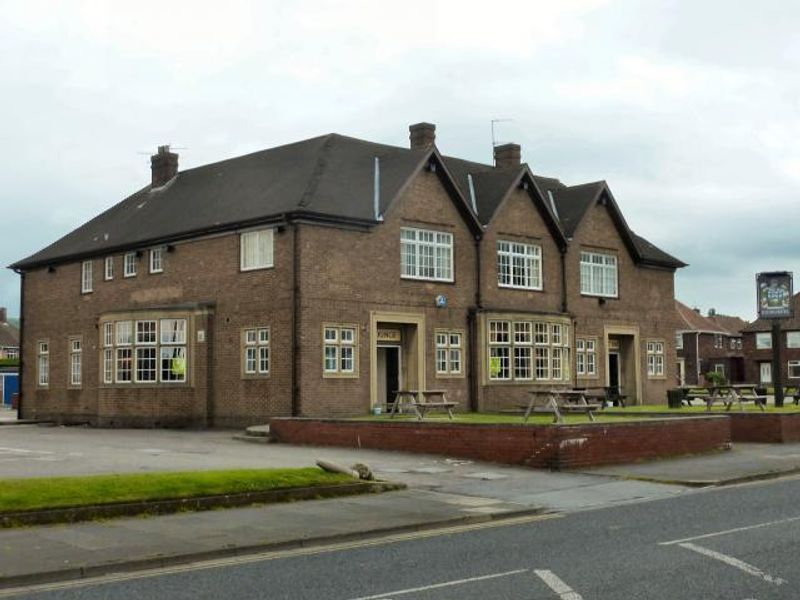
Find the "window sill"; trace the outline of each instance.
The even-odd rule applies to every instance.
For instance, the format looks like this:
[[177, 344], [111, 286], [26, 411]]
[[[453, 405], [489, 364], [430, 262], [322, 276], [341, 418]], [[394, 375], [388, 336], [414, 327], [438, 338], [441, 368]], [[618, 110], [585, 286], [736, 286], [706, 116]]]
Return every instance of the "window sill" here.
[[455, 280], [451, 278], [452, 279], [440, 279], [421, 277], [416, 277], [404, 275], [401, 275], [401, 280], [412, 281], [416, 281], [433, 283], [446, 284], [455, 284]]
[[608, 300], [618, 300], [620, 295], [614, 295], [594, 294], [581, 292], [581, 297], [588, 298], [600, 298]]
[[272, 269], [274, 268], [274, 264], [269, 264], [271, 265], [260, 266], [245, 268], [240, 266], [240, 272], [245, 272], [260, 271]]
[[498, 284], [498, 289], [518, 291], [531, 292], [544, 292], [543, 287], [525, 287], [509, 285]]
[[466, 374], [460, 373], [440, 373], [436, 372], [435, 377], [438, 379], [464, 379]]
[[240, 377], [244, 380], [264, 380], [270, 378], [270, 373], [245, 373]]
[[359, 379], [359, 373], [352, 373], [330, 372], [323, 372], [323, 379]]

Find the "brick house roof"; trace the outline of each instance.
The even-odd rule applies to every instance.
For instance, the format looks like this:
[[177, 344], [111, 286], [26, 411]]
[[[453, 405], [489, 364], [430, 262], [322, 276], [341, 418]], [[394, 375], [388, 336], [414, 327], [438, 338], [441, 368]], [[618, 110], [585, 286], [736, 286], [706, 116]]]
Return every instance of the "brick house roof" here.
[[675, 300], [675, 304], [678, 315], [678, 322], [679, 324], [678, 331], [727, 334], [727, 331], [708, 318], [703, 316], [702, 314], [677, 300]]
[[741, 335], [742, 331], [749, 323], [737, 316], [717, 314], [708, 315], [707, 318], [713, 322], [719, 327], [725, 331], [730, 335], [735, 336]]
[[8, 322], [0, 322], [0, 347], [19, 347], [19, 328]]
[[637, 263], [675, 269], [685, 264], [630, 231], [605, 182], [567, 187], [557, 179], [534, 175], [526, 165], [502, 168], [440, 155], [435, 146], [410, 149], [375, 143], [336, 134], [330, 134], [182, 171], [160, 188], [148, 185], [40, 251], [10, 266], [20, 270], [112, 253], [249, 226], [279, 222], [292, 217], [369, 227], [375, 225], [374, 194], [376, 182], [375, 158], [379, 166], [379, 213], [385, 213], [415, 175], [431, 161], [441, 166], [442, 179], [466, 221], [478, 234], [515, 186], [526, 180], [533, 184], [534, 200], [557, 240], [564, 245], [593, 202], [607, 202], [621, 235]]
[[[793, 314], [793, 318], [784, 319], [780, 319], [782, 330], [800, 330], [800, 291], [792, 297]], [[758, 318], [743, 329], [744, 332], [762, 332], [771, 331], [772, 327], [772, 320]]]

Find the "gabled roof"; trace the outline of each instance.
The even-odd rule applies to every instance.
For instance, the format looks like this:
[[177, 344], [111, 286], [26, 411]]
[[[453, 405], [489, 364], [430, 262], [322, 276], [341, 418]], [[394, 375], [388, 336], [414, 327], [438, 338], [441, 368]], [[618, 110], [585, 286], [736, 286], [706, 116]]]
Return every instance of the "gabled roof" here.
[[727, 334], [727, 332], [715, 323], [698, 312], [677, 300], [675, 300], [676, 311], [678, 315], [679, 323], [678, 331], [694, 332]]
[[[148, 185], [44, 249], [12, 265], [15, 269], [25, 269], [176, 241], [206, 234], [280, 221], [294, 217], [367, 227], [378, 224], [374, 212], [375, 158], [379, 161], [380, 214], [385, 214], [419, 171], [432, 162], [461, 214], [477, 237], [515, 186], [524, 180], [533, 184], [529, 189], [533, 200], [558, 243], [563, 246], [593, 202], [604, 194], [611, 204], [613, 216], [637, 262], [676, 269], [686, 265], [631, 232], [604, 181], [568, 187], [557, 179], [534, 175], [526, 165], [503, 168], [441, 155], [436, 148], [410, 149], [375, 143], [336, 134], [330, 134], [182, 171], [167, 184], [154, 190]], [[552, 193], [557, 215], [552, 209], [548, 191]]]
[[568, 238], [573, 237], [578, 227], [587, 213], [590, 207], [601, 201], [605, 201], [621, 237], [628, 248], [633, 258], [637, 263], [674, 269], [687, 266], [685, 263], [663, 251], [647, 240], [636, 234], [630, 229], [605, 180], [573, 186], [563, 186], [550, 189], [553, 197], [561, 226]]
[[745, 320], [737, 316], [717, 314], [709, 314], [707, 318], [730, 335], [735, 336], [741, 335], [741, 333], [748, 324]]
[[[786, 319], [780, 319], [781, 327], [783, 331], [791, 330], [795, 331], [800, 329], [800, 291], [792, 297], [793, 317]], [[771, 331], [773, 319], [766, 319], [758, 318], [743, 328], [743, 332], [762, 332]]]

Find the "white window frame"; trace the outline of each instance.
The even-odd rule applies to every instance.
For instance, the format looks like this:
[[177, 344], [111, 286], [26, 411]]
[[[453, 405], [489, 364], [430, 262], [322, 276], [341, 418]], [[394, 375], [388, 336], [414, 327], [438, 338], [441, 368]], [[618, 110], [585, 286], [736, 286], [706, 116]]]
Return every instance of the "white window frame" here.
[[663, 340], [650, 340], [646, 342], [647, 370], [648, 377], [653, 378], [661, 378], [665, 377], [665, 345]]
[[714, 333], [714, 348], [716, 349], [720, 349], [724, 348], [724, 338], [723, 334], [718, 333]]
[[114, 260], [113, 256], [109, 256], [104, 259], [104, 281], [110, 281], [114, 279]]
[[576, 347], [575, 352], [576, 358], [576, 373], [578, 377], [597, 377], [597, 338], [592, 338], [582, 337], [575, 340]]
[[81, 263], [81, 294], [87, 294], [93, 292], [93, 261], [88, 260]]
[[240, 272], [250, 271], [271, 268], [274, 266], [274, 230], [271, 228], [242, 232], [240, 235]]
[[123, 257], [123, 277], [126, 278], [135, 277], [137, 274], [137, 267], [138, 257], [136, 252], [126, 252]]
[[270, 345], [271, 335], [270, 328], [266, 326], [244, 328], [243, 335], [243, 348], [242, 352], [243, 368], [243, 374], [248, 377], [257, 376], [267, 376], [270, 372]]
[[786, 331], [786, 348], [800, 348], [800, 331]]
[[156, 274], [163, 273], [164, 270], [163, 265], [163, 247], [159, 247], [150, 249], [149, 254], [149, 274]]
[[[101, 342], [103, 349], [101, 356], [103, 383], [107, 385], [115, 384], [134, 385], [182, 384], [187, 382], [188, 321], [186, 317], [163, 317], [159, 315], [136, 319], [109, 320], [103, 323], [101, 330]], [[182, 368], [175, 369], [175, 360], [182, 361]]]
[[37, 381], [38, 387], [45, 388], [49, 386], [49, 367], [50, 361], [49, 344], [49, 340], [39, 340], [37, 343]]
[[436, 375], [442, 377], [463, 375], [463, 344], [464, 336], [463, 331], [457, 330], [438, 329], [434, 331]]
[[[323, 328], [323, 366], [323, 377], [358, 377], [358, 327], [353, 324], [336, 324], [324, 323]], [[333, 359], [333, 364], [329, 363], [329, 358]]]
[[79, 337], [73, 337], [68, 339], [69, 373], [69, 383], [70, 387], [80, 387], [82, 384], [82, 339]]
[[401, 278], [405, 279], [454, 282], [454, 253], [453, 234], [449, 232], [403, 227], [400, 234], [401, 272]]
[[684, 348], [683, 341], [683, 333], [681, 332], [676, 332], [676, 350], [681, 350]]
[[[790, 360], [787, 364], [787, 377], [791, 379], [800, 379], [800, 360]], [[796, 374], [793, 374], [793, 369], [798, 369], [794, 373]]]
[[723, 377], [727, 377], [725, 365], [724, 363], [715, 363], [713, 368], [714, 372], [721, 374]]
[[543, 290], [541, 245], [523, 243], [506, 240], [497, 240], [497, 270], [498, 286], [502, 288], [533, 290]]
[[612, 298], [618, 298], [619, 289], [618, 272], [618, 260], [615, 254], [584, 250], [580, 254], [580, 287], [582, 295]]
[[[568, 323], [519, 319], [492, 319], [488, 323], [488, 377], [490, 382], [570, 382], [571, 364], [570, 328]], [[492, 359], [501, 359], [499, 375], [492, 374]]]
[[772, 336], [770, 332], [756, 332], [755, 335], [755, 341], [756, 349], [772, 349]]

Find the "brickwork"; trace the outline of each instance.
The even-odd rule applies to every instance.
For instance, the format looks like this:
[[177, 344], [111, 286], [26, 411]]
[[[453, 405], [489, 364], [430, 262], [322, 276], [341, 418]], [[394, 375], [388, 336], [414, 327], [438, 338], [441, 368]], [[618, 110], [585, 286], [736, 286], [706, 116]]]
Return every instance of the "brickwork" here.
[[800, 442], [800, 414], [739, 414], [731, 412], [730, 416], [732, 420], [732, 437], [735, 442], [771, 443], [795, 443]]
[[287, 443], [341, 446], [436, 454], [506, 464], [555, 469], [580, 468], [604, 464], [623, 463], [729, 449], [731, 441], [730, 422], [725, 416], [655, 420], [623, 423], [555, 426], [501, 425], [461, 425], [445, 423], [367, 422], [304, 419], [274, 419], [270, 431], [279, 441]]

